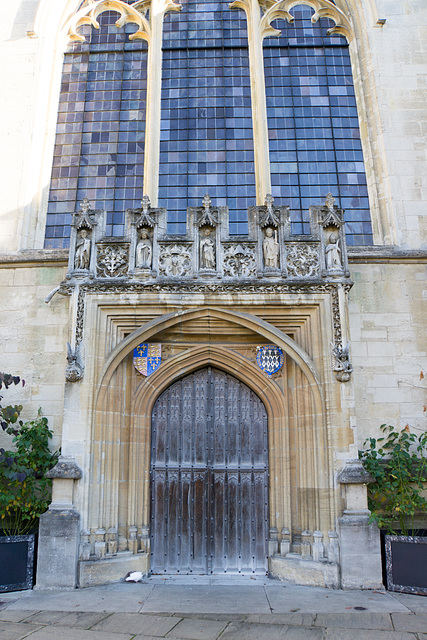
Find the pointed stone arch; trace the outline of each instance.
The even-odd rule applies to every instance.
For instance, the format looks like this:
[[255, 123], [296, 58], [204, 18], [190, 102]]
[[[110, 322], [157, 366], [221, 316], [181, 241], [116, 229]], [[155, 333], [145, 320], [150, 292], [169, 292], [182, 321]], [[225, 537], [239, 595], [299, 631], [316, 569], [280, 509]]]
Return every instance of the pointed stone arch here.
[[[270, 526], [281, 530], [284, 526], [298, 531], [319, 529], [325, 532], [334, 527], [335, 507], [329, 437], [321, 386], [312, 360], [296, 342], [272, 325], [255, 316], [225, 309], [208, 307], [187, 310], [161, 316], [132, 332], [110, 353], [102, 369], [95, 394], [93, 423], [91, 440], [90, 509], [87, 525], [91, 530], [118, 530], [119, 549], [127, 550], [132, 547], [131, 532], [147, 530], [150, 513], [150, 451], [151, 413], [155, 402], [162, 392], [179, 379], [206, 366], [213, 366], [244, 382], [262, 401], [267, 411], [269, 435], [270, 477]], [[185, 325], [193, 319], [202, 317], [226, 320], [251, 330], [259, 336], [260, 344], [273, 343], [281, 347], [286, 355], [283, 377], [280, 381], [270, 378], [252, 361], [225, 345], [207, 343], [191, 347], [168, 359], [148, 378], [141, 378], [132, 365], [133, 348], [142, 342], [156, 341], [156, 336], [169, 327], [180, 325], [185, 334]]]

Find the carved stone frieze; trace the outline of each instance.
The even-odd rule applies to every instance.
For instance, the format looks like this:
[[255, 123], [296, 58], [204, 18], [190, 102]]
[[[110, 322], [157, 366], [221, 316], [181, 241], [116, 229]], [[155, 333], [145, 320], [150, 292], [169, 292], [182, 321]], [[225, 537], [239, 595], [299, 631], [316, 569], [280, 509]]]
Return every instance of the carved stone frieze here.
[[223, 261], [224, 275], [226, 277], [240, 277], [247, 278], [256, 276], [256, 258], [254, 246], [252, 244], [240, 243], [229, 245], [224, 247]]
[[289, 243], [286, 245], [287, 255], [287, 266], [289, 277], [314, 277], [319, 275], [319, 257], [317, 248], [307, 243]]
[[332, 299], [332, 306], [333, 322], [334, 336], [335, 344], [340, 345], [342, 342], [342, 336], [341, 321], [339, 300], [339, 296], [337, 287], [331, 287]]
[[85, 293], [83, 287], [80, 287], [78, 292], [77, 305], [77, 315], [76, 324], [75, 337], [76, 351], [82, 341], [83, 337], [83, 323], [84, 317], [85, 297]]
[[97, 273], [98, 277], [114, 278], [126, 276], [128, 267], [129, 257], [128, 245], [112, 244], [99, 244], [97, 248]]
[[159, 260], [158, 264], [159, 268], [159, 275], [169, 277], [174, 277], [187, 276], [191, 275], [192, 257], [192, 246], [189, 244], [168, 244], [160, 246]]

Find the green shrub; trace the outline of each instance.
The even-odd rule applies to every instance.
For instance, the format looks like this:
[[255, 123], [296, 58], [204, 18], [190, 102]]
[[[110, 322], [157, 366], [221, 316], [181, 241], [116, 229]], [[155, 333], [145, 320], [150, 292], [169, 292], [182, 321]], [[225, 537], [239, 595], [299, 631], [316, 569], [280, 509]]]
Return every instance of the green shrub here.
[[423, 497], [422, 492], [427, 479], [427, 433], [424, 431], [418, 435], [411, 432], [408, 426], [398, 432], [393, 426], [384, 424], [380, 427], [384, 436], [378, 439], [368, 438], [364, 443], [365, 450], [359, 451], [359, 456], [363, 463], [365, 469], [372, 475], [374, 482], [368, 485], [368, 504], [371, 511], [371, 520], [376, 522], [381, 529], [385, 529], [388, 534], [397, 534], [408, 535], [409, 530], [414, 531], [415, 517], [421, 513], [427, 514], [427, 500]]
[[[40, 410], [36, 419], [24, 423], [20, 418], [22, 405], [9, 406], [4, 407], [0, 406], [1, 426], [4, 431], [13, 437], [14, 450], [6, 450], [0, 447], [0, 527], [6, 535], [20, 535], [28, 532], [36, 527], [40, 515], [46, 511], [51, 501], [51, 480], [45, 478], [45, 473], [55, 465], [59, 456], [59, 452], [52, 453], [49, 448], [49, 441], [52, 437], [47, 418], [43, 417]], [[3, 385], [6, 389], [12, 384], [19, 384], [20, 377], [0, 373], [0, 389]]]

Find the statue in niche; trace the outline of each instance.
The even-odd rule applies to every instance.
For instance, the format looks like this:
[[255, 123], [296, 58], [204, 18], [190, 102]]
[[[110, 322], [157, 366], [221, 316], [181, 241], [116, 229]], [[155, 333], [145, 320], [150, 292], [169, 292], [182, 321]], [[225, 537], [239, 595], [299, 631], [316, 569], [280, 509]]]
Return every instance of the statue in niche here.
[[201, 268], [208, 269], [215, 269], [215, 247], [214, 242], [211, 237], [212, 230], [210, 228], [206, 228], [203, 233], [204, 234], [200, 242], [200, 264]]
[[136, 251], [136, 268], [150, 269], [152, 261], [152, 244], [147, 229], [143, 228], [140, 231], [140, 238], [137, 244]]
[[331, 233], [329, 237], [329, 242], [327, 246], [325, 251], [326, 259], [326, 265], [328, 270], [333, 271], [338, 271], [342, 270], [341, 255], [341, 251], [339, 247], [338, 241], [338, 237], [335, 233]]
[[279, 269], [279, 244], [277, 240], [277, 230], [273, 231], [272, 227], [267, 227], [265, 230], [265, 236], [263, 242], [263, 249], [264, 261], [265, 267], [270, 268]]
[[76, 244], [75, 257], [74, 265], [76, 269], [81, 269], [85, 270], [89, 269], [90, 262], [91, 242], [88, 230], [83, 228], [80, 233], [77, 240]]

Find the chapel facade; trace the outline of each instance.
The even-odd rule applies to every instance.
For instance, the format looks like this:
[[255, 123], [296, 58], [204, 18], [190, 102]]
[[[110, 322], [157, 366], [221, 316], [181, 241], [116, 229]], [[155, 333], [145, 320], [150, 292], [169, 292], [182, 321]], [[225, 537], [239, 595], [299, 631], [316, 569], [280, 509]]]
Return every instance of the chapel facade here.
[[426, 368], [425, 320], [427, 241], [425, 206], [425, 84], [423, 78], [425, 8], [418, 2], [398, 7], [390, 0], [304, 0], [212, 2], [149, 0], [38, 0], [8, 9], [2, 48], [7, 56], [9, 103], [2, 107], [8, 126], [8, 152], [2, 172], [7, 182], [1, 215], [2, 368], [27, 379], [20, 400], [29, 413], [42, 406], [62, 455], [52, 472], [52, 504], [40, 522], [37, 587], [81, 587], [118, 581], [130, 570], [159, 574], [267, 574], [299, 584], [339, 588], [379, 588], [382, 582], [379, 530], [369, 519], [366, 487], [370, 479], [358, 460], [358, 449], [385, 422], [423, 428], [423, 392], [419, 371]]

